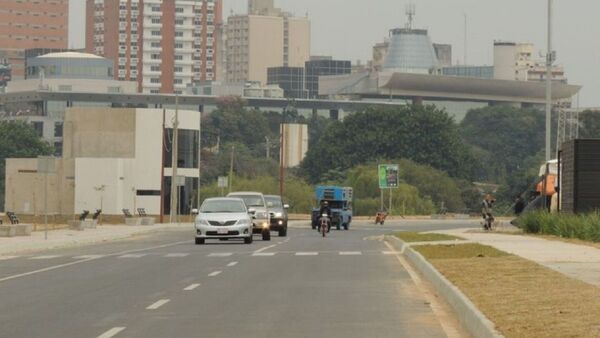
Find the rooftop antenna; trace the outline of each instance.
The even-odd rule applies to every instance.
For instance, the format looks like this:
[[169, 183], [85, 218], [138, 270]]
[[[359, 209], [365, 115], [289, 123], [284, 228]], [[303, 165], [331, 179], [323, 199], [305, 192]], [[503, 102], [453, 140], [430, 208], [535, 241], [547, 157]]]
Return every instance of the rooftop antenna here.
[[416, 7], [414, 3], [410, 3], [406, 5], [405, 12], [408, 18], [408, 23], [407, 21], [406, 27], [408, 30], [412, 30], [413, 27], [414, 17], [416, 14]]

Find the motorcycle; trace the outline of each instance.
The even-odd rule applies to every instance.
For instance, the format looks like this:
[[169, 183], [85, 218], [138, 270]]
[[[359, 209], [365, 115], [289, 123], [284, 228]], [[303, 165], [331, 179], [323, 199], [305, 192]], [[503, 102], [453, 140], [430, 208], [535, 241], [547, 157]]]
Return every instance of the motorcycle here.
[[384, 225], [385, 221], [387, 217], [387, 212], [383, 211], [378, 211], [375, 218], [375, 224], [379, 224]]
[[319, 220], [319, 224], [318, 229], [321, 233], [324, 238], [329, 231], [330, 231], [331, 223], [329, 216], [326, 214], [322, 214]]

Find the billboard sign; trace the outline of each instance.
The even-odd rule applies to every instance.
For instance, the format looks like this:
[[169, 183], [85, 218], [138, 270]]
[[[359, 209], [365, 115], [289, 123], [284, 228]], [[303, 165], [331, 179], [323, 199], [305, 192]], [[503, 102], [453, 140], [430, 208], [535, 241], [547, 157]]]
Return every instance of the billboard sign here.
[[379, 165], [378, 172], [379, 186], [381, 189], [392, 188], [397, 188], [399, 184], [399, 164], [383, 164]]

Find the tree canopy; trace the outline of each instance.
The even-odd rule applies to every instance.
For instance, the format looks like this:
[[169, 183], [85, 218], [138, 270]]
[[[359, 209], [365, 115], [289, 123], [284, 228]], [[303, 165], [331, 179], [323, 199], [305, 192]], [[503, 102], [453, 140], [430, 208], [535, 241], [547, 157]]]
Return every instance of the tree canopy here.
[[324, 131], [319, 140], [310, 148], [302, 165], [303, 171], [308, 180], [314, 183], [319, 182], [333, 170], [342, 171], [357, 165], [384, 158], [404, 158], [442, 170], [456, 177], [470, 177], [475, 171], [476, 164], [472, 155], [461, 139], [456, 123], [447, 113], [432, 106], [414, 106], [386, 108], [372, 108], [346, 117], [343, 121], [330, 124]]
[[0, 121], [0, 209], [4, 209], [5, 177], [5, 160], [8, 158], [33, 158], [42, 155], [48, 155], [52, 154], [53, 148], [41, 139], [27, 121]]

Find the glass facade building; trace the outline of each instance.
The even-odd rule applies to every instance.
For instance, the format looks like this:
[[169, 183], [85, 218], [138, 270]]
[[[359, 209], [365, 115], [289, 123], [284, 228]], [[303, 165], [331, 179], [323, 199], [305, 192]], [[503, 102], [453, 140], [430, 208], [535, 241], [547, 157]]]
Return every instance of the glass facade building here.
[[114, 78], [114, 66], [112, 61], [108, 59], [89, 54], [70, 52], [52, 53], [27, 59], [27, 66], [25, 73], [25, 78], [38, 78], [43, 71], [45, 78], [53, 78], [94, 79], [99, 79], [110, 80]]
[[351, 73], [352, 68], [351, 61], [324, 59], [317, 59], [305, 62], [305, 66], [306, 78], [305, 76], [306, 88], [308, 91], [308, 97], [312, 99], [318, 98], [319, 92], [319, 76], [342, 75]]
[[402, 29], [398, 28], [390, 31], [390, 42], [388, 51], [384, 61], [383, 70], [406, 73], [432, 74], [439, 66], [437, 56], [427, 30], [419, 29]]
[[284, 90], [284, 96], [287, 98], [305, 99], [309, 96], [305, 85], [305, 69], [302, 67], [274, 67], [268, 68], [267, 75], [267, 85], [279, 85], [280, 88]]
[[442, 75], [449, 76], [467, 77], [474, 78], [494, 79], [494, 66], [451, 66], [449, 67], [442, 67]]

